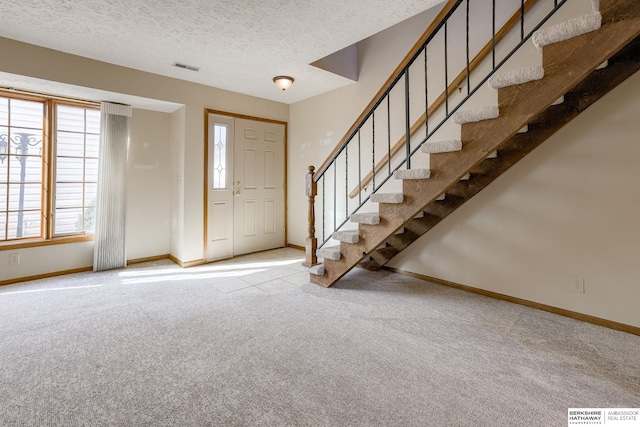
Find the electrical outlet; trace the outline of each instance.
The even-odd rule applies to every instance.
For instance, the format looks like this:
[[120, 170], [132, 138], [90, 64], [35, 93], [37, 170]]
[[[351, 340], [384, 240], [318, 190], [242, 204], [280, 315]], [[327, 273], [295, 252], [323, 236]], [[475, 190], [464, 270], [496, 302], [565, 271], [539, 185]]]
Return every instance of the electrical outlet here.
[[9, 255], [9, 264], [12, 265], [16, 265], [20, 264], [20, 253], [14, 253]]
[[582, 278], [573, 277], [571, 283], [571, 287], [573, 292], [578, 293], [585, 293], [585, 290], [584, 279]]

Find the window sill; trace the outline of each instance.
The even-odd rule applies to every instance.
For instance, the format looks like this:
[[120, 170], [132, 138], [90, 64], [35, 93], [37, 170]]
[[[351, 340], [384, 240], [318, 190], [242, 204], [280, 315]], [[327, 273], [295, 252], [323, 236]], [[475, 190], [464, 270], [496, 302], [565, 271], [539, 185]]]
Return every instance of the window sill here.
[[17, 241], [0, 242], [0, 251], [20, 249], [38, 247], [82, 242], [93, 241], [94, 239], [94, 235], [76, 235], [72, 236], [57, 237], [49, 239], [34, 238], [32, 239], [25, 239]]

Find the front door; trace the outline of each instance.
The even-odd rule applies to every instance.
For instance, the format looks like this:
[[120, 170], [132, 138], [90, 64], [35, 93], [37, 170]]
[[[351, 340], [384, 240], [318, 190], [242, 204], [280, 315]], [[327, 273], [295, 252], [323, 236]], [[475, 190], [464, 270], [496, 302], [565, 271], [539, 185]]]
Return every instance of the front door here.
[[208, 261], [259, 251], [281, 247], [285, 245], [285, 214], [284, 210], [285, 192], [284, 169], [285, 133], [283, 124], [263, 121], [221, 116], [210, 114], [208, 142], [209, 146], [208, 173], [209, 178], [207, 232], [207, 255]]

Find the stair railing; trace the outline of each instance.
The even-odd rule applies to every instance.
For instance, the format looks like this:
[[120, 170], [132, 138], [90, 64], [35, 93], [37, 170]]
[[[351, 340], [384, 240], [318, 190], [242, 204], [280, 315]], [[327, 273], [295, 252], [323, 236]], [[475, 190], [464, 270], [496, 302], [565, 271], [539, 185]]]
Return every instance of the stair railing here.
[[[363, 207], [370, 197], [390, 179], [395, 171], [403, 167], [411, 169], [413, 156], [490, 77], [545, 23], [568, 1], [554, 0], [549, 12], [538, 18], [528, 13], [539, 0], [515, 0], [509, 4], [517, 6], [515, 12], [496, 32], [496, 21], [499, 17], [496, 0], [492, 0], [491, 29], [481, 28], [480, 31], [490, 31], [489, 42], [479, 49], [471, 60], [472, 31], [470, 19], [471, 0], [449, 0], [429, 27], [371, 101], [322, 165], [316, 170], [311, 165], [307, 174], [307, 195], [309, 199], [309, 232], [305, 265], [310, 266], [317, 264], [315, 252], [318, 246], [315, 231], [320, 228], [322, 246], [331, 239], [332, 233], [345, 225], [351, 215]], [[459, 31], [461, 24], [466, 35], [463, 50], [462, 71], [453, 79], [449, 80], [449, 69], [459, 64], [452, 56], [459, 54], [460, 46], [450, 46], [449, 33], [453, 29]], [[498, 43], [517, 25], [519, 25], [519, 41], [500, 59], [497, 51]], [[434, 78], [444, 80], [444, 91], [430, 103]], [[480, 66], [490, 53], [491, 59], [489, 70], [478, 78], [471, 73]], [[416, 102], [412, 84], [418, 88], [421, 95]], [[474, 1], [475, 6], [482, 7], [490, 0]], [[369, 172], [363, 177], [363, 157]], [[356, 187], [349, 193], [349, 185], [354, 183]], [[338, 188], [338, 181], [343, 181], [344, 188]], [[321, 211], [320, 218], [316, 217], [315, 211]], [[322, 194], [317, 201], [318, 191]]]

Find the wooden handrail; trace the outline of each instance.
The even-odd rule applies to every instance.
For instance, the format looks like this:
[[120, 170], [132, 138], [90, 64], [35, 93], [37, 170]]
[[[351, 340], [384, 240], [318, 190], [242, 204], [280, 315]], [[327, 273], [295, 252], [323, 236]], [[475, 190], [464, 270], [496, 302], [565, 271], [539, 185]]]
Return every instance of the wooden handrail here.
[[[410, 127], [410, 137], [412, 137], [424, 124], [428, 115], [433, 114], [436, 110], [442, 106], [448, 96], [452, 94], [467, 77], [466, 67], [452, 82], [448, 87], [445, 95], [445, 90], [429, 107], [427, 113], [421, 115], [415, 123]], [[384, 156], [376, 165], [374, 171], [376, 173], [383, 169], [388, 162], [390, 156], [394, 156], [406, 144], [406, 136], [403, 135], [390, 149], [390, 153]], [[495, 35], [495, 42], [496, 44], [503, 39], [510, 30], [519, 22], [521, 15], [519, 8]], [[492, 50], [494, 41], [492, 38], [473, 59], [469, 64], [469, 72], [473, 71], [486, 57]], [[349, 198], [354, 198], [372, 181], [374, 172], [369, 172], [362, 180], [349, 194]], [[524, 12], [526, 13], [538, 0], [526, 0], [524, 4]], [[412, 50], [411, 55], [416, 54]]]
[[435, 32], [444, 18], [461, 0], [449, 0], [442, 9], [424, 33], [397, 67], [356, 120], [329, 155], [327, 158], [314, 174], [314, 181], [317, 181], [320, 177], [330, 165], [335, 155], [341, 150], [352, 134], [353, 134], [370, 111], [384, 94], [388, 91], [394, 82], [409, 63], [414, 55], [421, 50], [423, 45]]

